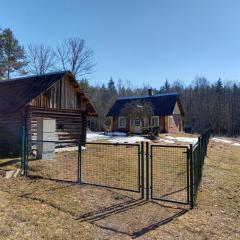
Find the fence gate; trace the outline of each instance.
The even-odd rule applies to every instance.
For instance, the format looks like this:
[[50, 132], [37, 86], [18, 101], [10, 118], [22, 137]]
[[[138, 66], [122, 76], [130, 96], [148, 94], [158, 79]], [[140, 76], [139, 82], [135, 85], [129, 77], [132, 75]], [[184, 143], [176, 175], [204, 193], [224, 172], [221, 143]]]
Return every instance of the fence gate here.
[[[150, 190], [150, 196], [152, 199], [184, 204], [189, 204], [189, 168], [188, 147], [184, 146], [153, 145], [150, 145], [150, 170], [149, 168], [150, 176], [150, 184], [149, 182]], [[149, 148], [149, 144], [147, 142], [147, 152]]]
[[108, 143], [97, 143], [86, 143], [85, 148], [81, 153], [80, 170], [80, 183], [87, 184], [121, 190], [129, 191], [143, 194], [144, 179], [143, 176], [144, 171], [143, 158], [143, 144], [130, 144]]

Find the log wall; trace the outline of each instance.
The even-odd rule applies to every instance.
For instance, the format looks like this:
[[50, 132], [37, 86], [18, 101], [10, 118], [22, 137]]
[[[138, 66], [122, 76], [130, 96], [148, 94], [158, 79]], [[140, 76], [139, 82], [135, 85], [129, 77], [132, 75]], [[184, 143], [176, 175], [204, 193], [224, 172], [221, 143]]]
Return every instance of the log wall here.
[[22, 128], [22, 122], [21, 113], [17, 112], [10, 115], [0, 115], [0, 158], [1, 156], [5, 157], [20, 156], [21, 150], [22, 144], [21, 146]]
[[68, 111], [64, 110], [48, 109], [36, 108], [32, 107], [29, 109], [28, 120], [28, 127], [29, 137], [34, 140], [38, 139], [37, 138], [37, 118], [49, 118], [56, 119], [56, 140], [63, 141], [80, 141], [84, 143], [86, 139], [86, 132], [87, 116], [86, 111], [72, 111], [68, 110]]

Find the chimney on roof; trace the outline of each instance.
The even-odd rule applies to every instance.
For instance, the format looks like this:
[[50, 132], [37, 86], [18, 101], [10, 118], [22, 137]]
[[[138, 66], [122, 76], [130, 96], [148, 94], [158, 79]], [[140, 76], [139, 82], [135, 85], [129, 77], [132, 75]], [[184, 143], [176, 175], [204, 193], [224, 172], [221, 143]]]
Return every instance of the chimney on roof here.
[[148, 95], [151, 96], [153, 95], [153, 90], [154, 89], [150, 88], [148, 90]]

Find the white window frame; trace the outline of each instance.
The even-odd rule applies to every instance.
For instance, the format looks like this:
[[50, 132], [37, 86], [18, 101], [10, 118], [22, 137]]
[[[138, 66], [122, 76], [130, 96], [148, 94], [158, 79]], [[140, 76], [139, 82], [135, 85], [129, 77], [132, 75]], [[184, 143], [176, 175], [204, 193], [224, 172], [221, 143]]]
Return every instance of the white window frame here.
[[126, 117], [120, 116], [122, 117], [118, 117], [118, 128], [126, 128]]
[[[134, 126], [140, 127], [141, 125], [141, 119], [134, 119]], [[139, 124], [136, 125], [136, 120]]]
[[[158, 127], [159, 125], [159, 116], [152, 116], [151, 119], [151, 126], [154, 127]], [[155, 123], [155, 121], [156, 121], [156, 122]]]

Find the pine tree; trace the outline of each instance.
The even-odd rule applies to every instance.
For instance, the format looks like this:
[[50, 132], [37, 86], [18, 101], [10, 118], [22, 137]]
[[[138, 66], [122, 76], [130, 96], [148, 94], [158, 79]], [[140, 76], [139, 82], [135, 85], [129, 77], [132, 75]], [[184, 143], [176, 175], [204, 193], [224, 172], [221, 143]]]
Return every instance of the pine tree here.
[[113, 77], [111, 77], [108, 83], [108, 89], [109, 89], [111, 93], [116, 94], [116, 89], [115, 84], [112, 78]]
[[17, 72], [21, 74], [25, 74], [26, 73], [23, 68], [26, 65], [24, 48], [20, 45], [18, 41], [13, 34], [14, 33], [8, 28], [3, 30], [0, 34], [0, 47], [1, 45], [0, 54], [0, 70], [2, 77], [6, 79], [10, 79], [10, 74], [14, 72]]

